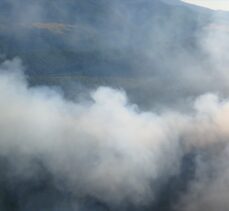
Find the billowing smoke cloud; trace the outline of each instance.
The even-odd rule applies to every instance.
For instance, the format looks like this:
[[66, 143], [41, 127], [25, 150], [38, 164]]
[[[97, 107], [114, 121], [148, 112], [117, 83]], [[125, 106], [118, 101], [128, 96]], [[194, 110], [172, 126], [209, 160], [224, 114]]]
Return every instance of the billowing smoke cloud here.
[[[23, 5], [10, 0], [4, 0], [0, 4], [9, 14], [1, 17], [0, 28], [0, 37], [3, 41], [0, 47], [2, 63], [0, 69], [0, 210], [36, 211], [45, 210], [77, 211], [100, 210], [158, 210], [171, 211], [228, 210], [229, 177], [228, 168], [229, 108], [227, 67], [228, 38], [227, 13], [217, 13], [186, 6], [182, 3], [162, 1], [114, 1], [109, 4], [105, 1], [58, 1], [23, 1]], [[37, 85], [40, 78], [47, 79], [50, 75], [76, 74], [92, 83], [95, 76], [103, 78], [110, 77], [105, 87], [99, 83], [79, 92], [75, 87], [61, 92], [57, 82], [55, 86]], [[21, 59], [5, 60], [5, 57], [14, 57], [16, 53]], [[13, 49], [6, 45], [8, 38]], [[6, 27], [10, 23], [15, 27]], [[66, 98], [66, 92], [72, 96]], [[81, 95], [90, 96], [85, 98]]]
[[144, 203], [154, 198], [154, 192], [160, 182], [163, 182], [163, 176], [171, 175], [177, 172], [179, 168], [180, 149], [179, 140], [179, 135], [187, 120], [181, 115], [169, 112], [161, 115], [138, 111], [138, 107], [129, 104], [124, 93], [110, 88], [102, 87], [91, 93], [91, 102], [76, 103], [64, 100], [63, 96], [48, 87], [28, 87], [26, 80], [21, 70], [19, 59], [2, 63], [0, 80], [1, 130], [1, 156], [8, 158], [14, 162], [11, 173], [19, 177], [37, 177], [31, 163], [34, 158], [40, 160], [56, 179], [64, 180], [63, 184], [56, 184], [65, 186], [76, 195], [90, 195], [103, 201], [116, 204], [121, 203], [125, 200], [135, 203]]
[[195, 172], [194, 176], [188, 185], [187, 192], [181, 196], [181, 202], [174, 206], [177, 210], [188, 210], [190, 211], [206, 209], [213, 210], [219, 209], [224, 210], [228, 209], [227, 197], [228, 193], [228, 189], [227, 185], [229, 176], [227, 163], [228, 155], [228, 115], [228, 100], [221, 101], [214, 95], [209, 95], [201, 99], [201, 104], [197, 103], [197, 104], [200, 109], [201, 119], [197, 118], [197, 122], [194, 122], [190, 135], [191, 143], [194, 147], [196, 153], [194, 158], [195, 166]]
[[[227, 13], [216, 13], [212, 18], [212, 22], [203, 30], [201, 35], [200, 44], [207, 56], [207, 61], [209, 65], [208, 69], [208, 74], [211, 75], [212, 80], [219, 82], [221, 85], [216, 85], [216, 90], [222, 98], [226, 98], [220, 102], [219, 98], [213, 95], [210, 95], [197, 101], [196, 107], [205, 117], [205, 123], [196, 124], [197, 131], [190, 136], [192, 140], [196, 140], [196, 143], [199, 145], [195, 159], [195, 173], [193, 179], [188, 186], [187, 193], [182, 196], [175, 210], [195, 211], [204, 209], [213, 210], [228, 210], [228, 177], [229, 179], [227, 159], [228, 161], [228, 110], [229, 106], [228, 101], [228, 77], [227, 73], [228, 63], [227, 55], [229, 39], [228, 38], [228, 29], [226, 24], [227, 18]], [[215, 85], [211, 85], [207, 88], [210, 90]], [[206, 130], [210, 131], [206, 135]]]
[[[226, 192], [228, 187], [223, 184], [228, 180], [226, 159], [228, 155], [227, 151], [229, 131], [227, 127], [229, 103], [227, 100], [220, 100], [215, 94], [207, 94], [198, 98], [193, 104], [193, 112], [184, 114], [175, 111], [147, 112], [140, 111], [137, 106], [130, 104], [124, 92], [106, 87], [101, 87], [91, 93], [91, 100], [79, 103], [65, 100], [63, 96], [54, 89], [46, 87], [29, 87], [26, 81], [19, 58], [12, 61], [6, 61], [1, 65], [0, 86], [0, 107], [1, 111], [0, 132], [0, 156], [8, 161], [10, 167], [7, 171], [7, 177], [22, 180], [39, 177], [39, 169], [36, 163], [39, 161], [54, 179], [53, 183], [56, 188], [62, 190], [67, 190], [77, 198], [90, 196], [111, 206], [119, 206], [128, 202], [137, 206], [152, 203], [163, 185], [172, 177], [180, 174], [182, 158], [187, 154], [197, 150], [197, 156], [195, 156], [196, 175], [190, 190], [181, 201], [186, 206], [181, 210], [199, 210], [207, 206], [219, 206], [225, 199], [214, 193], [221, 190]], [[203, 198], [199, 197], [199, 193]]]

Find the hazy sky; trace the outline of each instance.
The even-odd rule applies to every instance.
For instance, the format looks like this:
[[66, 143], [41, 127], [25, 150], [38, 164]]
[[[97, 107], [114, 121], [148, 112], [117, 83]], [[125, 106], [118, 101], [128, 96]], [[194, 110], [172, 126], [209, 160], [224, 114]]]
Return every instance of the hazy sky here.
[[207, 7], [215, 10], [228, 10], [229, 12], [229, 0], [181, 0], [188, 3], [190, 3], [195, 4], [201, 6]]

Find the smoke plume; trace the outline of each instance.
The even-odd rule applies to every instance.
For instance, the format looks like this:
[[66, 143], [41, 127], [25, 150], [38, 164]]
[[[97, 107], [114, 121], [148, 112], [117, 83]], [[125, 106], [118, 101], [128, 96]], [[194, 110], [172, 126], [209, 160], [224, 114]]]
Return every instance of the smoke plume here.
[[[144, 205], [154, 201], [160, 189], [172, 176], [179, 175], [181, 170], [182, 156], [197, 150], [196, 163], [196, 177], [190, 190], [184, 198], [184, 203], [191, 203], [186, 210], [198, 210], [210, 200], [216, 206], [223, 198], [211, 194], [221, 188], [226, 192], [227, 189], [223, 182], [228, 180], [226, 164], [229, 131], [227, 127], [229, 103], [227, 100], [220, 100], [218, 96], [213, 94], [207, 94], [198, 98], [192, 103], [193, 111], [189, 113], [181, 113], [177, 111], [167, 110], [159, 112], [148, 112], [142, 111], [135, 105], [129, 103], [127, 97], [123, 91], [105, 87], [101, 87], [91, 92], [90, 100], [83, 102], [68, 101], [57, 91], [49, 87], [29, 87], [19, 59], [4, 62], [1, 66], [0, 85], [0, 106], [1, 111], [0, 134], [0, 156], [8, 162], [9, 166], [6, 172], [8, 178], [19, 180], [28, 180], [32, 178], [40, 177], [39, 162], [53, 178], [53, 184], [57, 190], [66, 190], [76, 197], [92, 197], [109, 205], [117, 206], [127, 202], [136, 205]], [[205, 197], [195, 199], [196, 194], [201, 194]], [[189, 202], [190, 198], [194, 200], [194, 204]]]
[[[1, 64], [0, 69], [0, 211], [40, 211], [46, 210], [53, 211], [128, 210], [140, 211], [145, 210], [172, 211], [229, 210], [229, 167], [227, 161], [229, 157], [229, 112], [228, 85], [229, 79], [227, 74], [228, 62], [228, 14], [189, 6], [184, 3], [154, 0], [114, 1], [110, 4], [104, 0], [94, 1], [48, 1], [41, 0], [36, 2], [24, 0], [22, 4], [11, 0], [3, 0], [0, 5], [8, 15], [0, 15]], [[70, 80], [52, 83], [48, 80], [56, 75], [63, 80], [70, 75]], [[73, 81], [75, 76], [86, 80], [81, 84]], [[93, 84], [95, 77], [109, 81]]]

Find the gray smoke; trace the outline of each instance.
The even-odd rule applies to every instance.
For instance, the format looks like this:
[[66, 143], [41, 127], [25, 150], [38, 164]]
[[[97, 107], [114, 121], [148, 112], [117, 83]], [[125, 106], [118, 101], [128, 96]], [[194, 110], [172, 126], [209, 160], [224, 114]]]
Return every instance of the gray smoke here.
[[[0, 210], [36, 210], [86, 211], [91, 210], [159, 210], [171, 211], [228, 210], [229, 181], [228, 160], [229, 121], [228, 78], [227, 74], [228, 60], [228, 13], [215, 13], [175, 2], [165, 3], [158, 1], [113, 1], [109, 3], [103, 0], [97, 2], [89, 1], [77, 1], [77, 8], [74, 1], [65, 2], [61, 1], [23, 1], [23, 5], [15, 1], [5, 0], [0, 5], [10, 9], [9, 17], [1, 15], [0, 32], [13, 41], [13, 50], [5, 47], [3, 41], [0, 75]], [[39, 78], [57, 74], [67, 74], [81, 74], [92, 83], [94, 75], [101, 78], [109, 76], [111, 80], [103, 86], [99, 83], [94, 86], [84, 85], [86, 89], [77, 90], [77, 85], [68, 86], [68, 81], [61, 87], [56, 83], [50, 87], [44, 82], [39, 83]], [[13, 22], [13, 28], [6, 27], [5, 23]], [[18, 54], [19, 58], [7, 59], [14, 56]]]
[[[125, 92], [105, 87], [101, 87], [91, 93], [91, 101], [77, 103], [65, 100], [63, 96], [51, 88], [45, 87], [29, 87], [23, 74], [19, 59], [4, 62], [1, 67], [0, 86], [1, 94], [0, 99], [1, 119], [0, 126], [1, 130], [0, 155], [10, 160], [11, 168], [8, 174], [14, 177], [23, 179], [37, 176], [37, 170], [32, 159], [38, 159], [55, 179], [55, 186], [66, 189], [77, 197], [91, 196], [109, 204], [118, 205], [127, 201], [138, 205], [146, 204], [154, 200], [154, 196], [163, 184], [169, 177], [179, 174], [182, 156], [196, 148], [204, 152], [209, 149], [206, 155], [211, 157], [205, 162], [201, 160], [201, 152], [196, 166], [197, 178], [193, 183], [191, 190], [185, 197], [185, 203], [194, 197], [198, 192], [207, 191], [203, 196], [208, 198], [202, 201], [199, 196], [194, 202], [194, 207], [186, 210], [197, 210], [209, 199], [207, 193], [212, 195], [215, 188], [223, 188], [223, 192], [227, 190], [223, 182], [227, 180], [226, 160], [229, 131], [227, 127], [229, 103], [227, 100], [220, 100], [215, 94], [207, 94], [195, 100], [192, 113], [181, 113], [169, 110], [161, 112], [141, 112], [136, 105], [129, 104]], [[217, 205], [223, 199], [217, 195], [209, 201]], [[216, 171], [211, 178], [206, 172]], [[219, 153], [216, 160], [213, 160], [215, 153]], [[195, 194], [191, 198], [189, 194]]]
[[[186, 122], [186, 117], [172, 112], [163, 115], [138, 111], [137, 106], [128, 103], [124, 92], [105, 87], [101, 87], [91, 93], [91, 102], [76, 103], [64, 100], [63, 96], [48, 87], [28, 87], [20, 66], [17, 59], [3, 63], [0, 77], [1, 101], [1, 154], [8, 157], [12, 152], [18, 156], [19, 168], [17, 163], [14, 170], [22, 176], [33, 173], [33, 168], [29, 166], [31, 158], [37, 157], [42, 160], [52, 174], [64, 179], [67, 187], [76, 193], [93, 195], [106, 201], [118, 203], [124, 200], [130, 200], [136, 203], [141, 203], [148, 198], [153, 199], [153, 188], [164, 174], [173, 175], [179, 168], [178, 160], [180, 156], [179, 149], [179, 134]], [[14, 68], [14, 71], [3, 71]]]

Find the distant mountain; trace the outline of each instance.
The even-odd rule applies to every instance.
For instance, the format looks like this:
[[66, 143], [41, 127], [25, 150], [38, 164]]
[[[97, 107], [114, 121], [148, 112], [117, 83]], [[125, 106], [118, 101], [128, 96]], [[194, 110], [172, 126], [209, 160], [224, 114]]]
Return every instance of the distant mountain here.
[[[141, 68], [143, 73], [165, 71], [173, 66], [174, 60], [183, 50], [182, 54], [190, 54], [194, 55], [192, 51], [198, 52], [196, 45], [196, 37], [199, 29], [209, 22], [210, 13], [203, 10], [192, 8], [178, 1], [142, 0], [117, 0], [112, 2], [104, 0], [67, 0], [52, 0], [48, 1], [44, 0], [35, 1], [23, 0], [19, 2], [8, 0], [2, 0], [0, 3], [0, 54], [5, 56], [4, 58], [11, 58], [15, 56], [20, 56], [27, 67], [28, 73], [33, 75], [62, 74], [69, 74], [102, 76], [122, 76], [136, 74], [136, 70]], [[167, 55], [169, 51], [173, 54], [173, 58]]]

